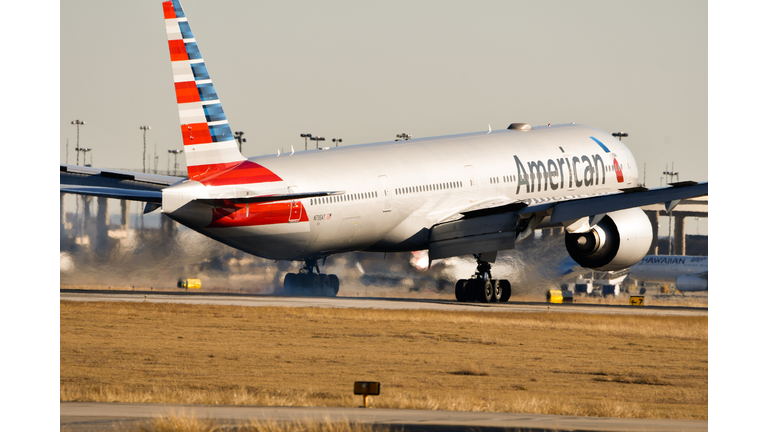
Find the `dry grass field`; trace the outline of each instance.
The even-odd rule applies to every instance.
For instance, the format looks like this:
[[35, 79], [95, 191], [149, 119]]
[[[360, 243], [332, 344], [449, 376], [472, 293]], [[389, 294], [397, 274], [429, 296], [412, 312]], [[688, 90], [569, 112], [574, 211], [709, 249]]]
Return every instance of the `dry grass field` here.
[[707, 420], [708, 404], [708, 321], [706, 317], [625, 316], [553, 313], [470, 313], [462, 312], [206, 306], [154, 303], [60, 302], [60, 400], [65, 401], [150, 402], [169, 403], [318, 406], [360, 406], [362, 397], [351, 394], [354, 380], [381, 381], [382, 395], [372, 398], [373, 407], [516, 412], [592, 416]]

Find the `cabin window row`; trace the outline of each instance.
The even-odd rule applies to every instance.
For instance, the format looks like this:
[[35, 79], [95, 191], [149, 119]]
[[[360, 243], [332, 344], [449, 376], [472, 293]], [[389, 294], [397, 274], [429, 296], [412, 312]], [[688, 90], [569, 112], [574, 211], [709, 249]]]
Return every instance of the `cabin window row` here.
[[368, 192], [349, 194], [337, 195], [310, 199], [310, 205], [329, 204], [356, 201], [360, 200], [378, 198], [377, 190], [372, 192]]
[[459, 181], [453, 181], [455, 182], [450, 182], [431, 184], [414, 186], [399, 188], [395, 188], [395, 195], [402, 195], [414, 193], [426, 192], [452, 189], [459, 188], [463, 187], [463, 182]]

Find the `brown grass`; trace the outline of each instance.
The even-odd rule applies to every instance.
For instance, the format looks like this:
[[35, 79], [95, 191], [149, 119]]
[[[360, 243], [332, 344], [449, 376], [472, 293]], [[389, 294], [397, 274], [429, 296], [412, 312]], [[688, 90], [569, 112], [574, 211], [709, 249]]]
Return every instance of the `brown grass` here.
[[60, 399], [66, 401], [146, 402], [237, 405], [358, 406], [362, 400], [351, 393], [354, 380], [381, 381], [383, 394], [372, 398], [373, 407], [507, 412], [645, 418], [707, 419], [708, 399], [707, 317], [624, 316], [556, 313], [500, 313], [219, 306], [146, 303], [76, 302], [60, 302]]
[[245, 422], [229, 422], [212, 419], [198, 419], [193, 415], [182, 413], [173, 413], [168, 415], [155, 418], [146, 422], [128, 425], [121, 425], [117, 428], [118, 432], [222, 432], [235, 430], [239, 432], [379, 432], [385, 432], [390, 430], [389, 426], [381, 425], [360, 424], [347, 422], [315, 421], [299, 421], [285, 422], [252, 420]]

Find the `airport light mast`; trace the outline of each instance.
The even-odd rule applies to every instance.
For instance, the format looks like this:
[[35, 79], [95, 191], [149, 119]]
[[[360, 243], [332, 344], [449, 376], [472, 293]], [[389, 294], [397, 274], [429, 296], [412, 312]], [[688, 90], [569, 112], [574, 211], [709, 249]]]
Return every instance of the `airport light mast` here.
[[[76, 150], [80, 148], [79, 143], [79, 126], [85, 124], [85, 122], [80, 120], [75, 120], [70, 123], [77, 126], [77, 135]], [[77, 151], [77, 165], [79, 165], [79, 151]]]
[[235, 139], [238, 141], [240, 153], [242, 154], [242, 143], [246, 142], [246, 139], [242, 137], [244, 134], [244, 132], [240, 131], [235, 131], [234, 134]]
[[312, 135], [310, 134], [300, 134], [300, 138], [301, 137], [305, 139], [305, 152], [307, 149], [307, 138], [312, 139]]
[[615, 137], [617, 137], [621, 142], [621, 138], [624, 137], [628, 137], [628, 133], [622, 132], [618, 132], [616, 133], [612, 133], [612, 136]]
[[334, 138], [333, 137], [332, 142], [334, 142], [336, 147], [338, 147], [339, 143], [343, 142], [341, 141], [343, 140], [339, 138], [339, 139]]
[[[183, 152], [183, 150], [168, 150], [168, 153], [174, 155], [174, 177], [176, 174], [177, 169], [178, 165], [177, 160], [177, 155]], [[169, 155], [169, 159], [170, 161], [170, 157]]]
[[[91, 151], [93, 149], [91, 148], [83, 148], [77, 147], [76, 150], [78, 152], [78, 156], [80, 152], [84, 153], [83, 162], [84, 162], [84, 166], [92, 166], [92, 153], [91, 156], [91, 164], [86, 164], [86, 159], [87, 153]], [[79, 156], [78, 159], [79, 161]]]
[[144, 141], [143, 160], [143, 172], [146, 173], [146, 132], [152, 128], [148, 126], [140, 126], [140, 130], [143, 130]]
[[319, 142], [321, 141], [325, 141], [325, 138], [323, 137], [311, 137], [308, 139], [315, 141], [316, 141], [316, 149], [319, 149]]

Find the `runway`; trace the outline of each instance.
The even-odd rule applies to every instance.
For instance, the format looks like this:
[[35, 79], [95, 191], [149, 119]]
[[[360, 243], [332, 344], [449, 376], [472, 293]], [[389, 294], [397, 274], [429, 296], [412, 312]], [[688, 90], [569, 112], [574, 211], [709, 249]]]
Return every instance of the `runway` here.
[[173, 303], [194, 304], [228, 305], [254, 307], [310, 307], [396, 309], [414, 310], [418, 309], [477, 312], [561, 312], [576, 313], [673, 316], [708, 316], [708, 309], [695, 307], [646, 306], [579, 304], [552, 304], [541, 302], [476, 303], [472, 302], [465, 303], [444, 299], [380, 297], [297, 297], [266, 295], [223, 293], [192, 292], [186, 291], [173, 292], [97, 290], [60, 289], [60, 299], [66, 301], [161, 302]]
[[708, 421], [653, 419], [628, 419], [507, 413], [412, 410], [364, 408], [280, 407], [193, 405], [139, 404], [74, 402], [60, 402], [60, 431], [83, 432], [111, 430], [120, 423], [133, 427], [150, 419], [175, 413], [200, 419], [215, 419], [220, 423], [229, 425], [246, 424], [251, 420], [288, 422], [293, 421], [334, 421], [389, 426], [398, 431], [518, 431], [662, 431], [676, 430], [695, 431], [708, 431]]

